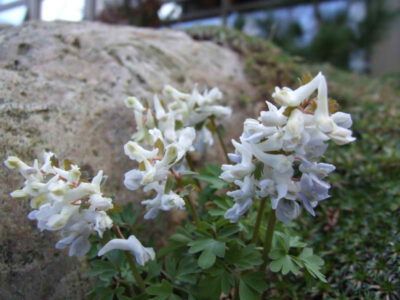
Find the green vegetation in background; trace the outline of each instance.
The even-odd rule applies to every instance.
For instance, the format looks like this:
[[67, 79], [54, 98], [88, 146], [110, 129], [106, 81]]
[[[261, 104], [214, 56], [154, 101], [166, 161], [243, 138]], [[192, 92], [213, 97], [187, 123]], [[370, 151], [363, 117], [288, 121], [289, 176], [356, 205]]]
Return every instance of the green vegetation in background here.
[[[359, 22], [355, 22], [350, 15], [350, 9], [346, 8], [339, 10], [333, 14], [325, 14], [320, 11], [318, 4], [314, 5], [314, 12], [317, 23], [317, 32], [311, 41], [307, 44], [302, 43], [301, 40], [305, 33], [300, 23], [295, 20], [281, 19], [274, 17], [273, 12], [267, 11], [265, 17], [257, 19], [257, 24], [262, 36], [269, 39], [289, 53], [295, 55], [299, 55], [305, 58], [309, 61], [320, 62], [329, 62], [338, 68], [349, 69], [351, 56], [354, 52], [365, 53], [365, 57], [368, 61], [370, 57], [373, 45], [383, 38], [387, 29], [394, 19], [398, 16], [399, 12], [387, 9], [387, 5], [385, 0], [362, 0], [358, 2], [365, 4], [365, 16], [363, 20]], [[241, 14], [234, 23], [234, 27], [241, 30], [244, 26], [246, 20]]]

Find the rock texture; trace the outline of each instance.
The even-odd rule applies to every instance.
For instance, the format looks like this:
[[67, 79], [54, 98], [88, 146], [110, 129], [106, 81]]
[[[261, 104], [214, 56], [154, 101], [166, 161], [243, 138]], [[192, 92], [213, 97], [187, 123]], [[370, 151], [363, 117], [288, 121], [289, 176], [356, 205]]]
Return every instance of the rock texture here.
[[[123, 173], [128, 170], [131, 163], [123, 153], [122, 145], [127, 141], [134, 130], [133, 114], [123, 106], [123, 99], [130, 95], [147, 97], [156, 92], [160, 92], [165, 83], [189, 91], [195, 82], [201, 87], [218, 86], [225, 94], [226, 102], [239, 103], [244, 96], [253, 97], [255, 93], [246, 79], [242, 61], [237, 53], [211, 42], [195, 41], [185, 33], [166, 30], [153, 30], [103, 25], [95, 23], [31, 23], [18, 27], [0, 28], [0, 162], [8, 155], [17, 155], [28, 162], [48, 149], [83, 166], [85, 171], [90, 174], [102, 168], [109, 175], [108, 192], [121, 201], [139, 201], [133, 194], [126, 191], [121, 184]], [[80, 264], [76, 259], [68, 258], [64, 253], [54, 249], [55, 235], [48, 232], [40, 233], [33, 222], [26, 219], [29, 208], [28, 202], [18, 202], [10, 199], [9, 193], [23, 183], [19, 176], [2, 165], [0, 169], [0, 266], [0, 299], [83, 299], [88, 286], [81, 277]], [[242, 130], [241, 122], [233, 118], [230, 122], [231, 136]]]

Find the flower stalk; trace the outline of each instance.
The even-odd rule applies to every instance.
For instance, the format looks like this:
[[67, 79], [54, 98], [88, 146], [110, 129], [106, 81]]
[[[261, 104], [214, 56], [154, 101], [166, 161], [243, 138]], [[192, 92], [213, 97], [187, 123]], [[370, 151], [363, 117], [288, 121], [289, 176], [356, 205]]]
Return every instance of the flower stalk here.
[[267, 198], [265, 197], [264, 196], [261, 200], [259, 208], [257, 214], [256, 222], [254, 227], [253, 236], [251, 242], [253, 243], [257, 243], [258, 239], [259, 230], [261, 223], [262, 218], [265, 212], [265, 206]]
[[267, 229], [264, 243], [263, 258], [264, 262], [261, 267], [260, 271], [264, 271], [266, 267], [268, 260], [268, 256], [271, 249], [273, 236], [276, 223], [276, 217], [275, 210], [271, 210], [271, 212], [269, 213]]
[[[195, 225], [199, 228], [200, 226], [200, 219], [189, 196], [188, 195], [183, 197], [186, 206], [188, 207], [192, 214]], [[184, 189], [184, 186], [181, 179], [180, 175], [176, 173], [173, 169], [170, 169], [171, 172], [174, 177], [177, 184], [179, 188]]]
[[144, 294], [145, 290], [145, 285], [144, 281], [139, 272], [133, 259], [132, 254], [128, 251], [124, 251], [126, 257], [132, 273], [139, 288]]
[[[186, 160], [188, 164], [189, 168], [192, 172], [195, 172], [195, 169], [193, 160], [190, 154], [191, 153], [186, 153]], [[194, 178], [194, 180], [199, 191], [201, 191], [201, 185], [200, 181], [196, 178]]]
[[217, 136], [222, 149], [225, 157], [226, 162], [229, 163], [230, 161], [228, 154], [228, 151], [223, 139], [222, 135], [221, 134], [217, 129], [216, 123], [214, 118], [210, 118], [211, 129], [214, 134], [215, 132]]

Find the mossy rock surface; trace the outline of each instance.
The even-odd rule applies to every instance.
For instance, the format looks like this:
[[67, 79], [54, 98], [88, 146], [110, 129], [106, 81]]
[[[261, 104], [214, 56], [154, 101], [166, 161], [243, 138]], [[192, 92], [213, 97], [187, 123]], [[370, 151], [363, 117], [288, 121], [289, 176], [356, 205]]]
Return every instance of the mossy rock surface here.
[[[287, 289], [283, 298], [293, 298], [292, 292], [309, 297], [328, 295], [335, 298], [334, 289], [340, 290], [346, 284], [342, 278], [350, 273], [346, 269], [354, 264], [348, 258], [357, 255], [369, 255], [371, 251], [364, 251], [366, 246], [377, 251], [380, 240], [368, 246], [363, 238], [351, 247], [355, 253], [346, 257], [345, 248], [326, 249], [326, 244], [353, 238], [343, 234], [341, 227], [365, 230], [369, 227], [359, 219], [370, 208], [371, 224], [378, 225], [378, 219], [383, 218], [385, 226], [378, 230], [368, 230], [370, 240], [393, 234], [399, 219], [393, 217], [399, 210], [399, 191], [393, 186], [400, 173], [399, 119], [400, 91], [399, 77], [371, 78], [339, 71], [330, 65], [310, 65], [297, 58], [290, 57], [271, 43], [230, 30], [218, 28], [196, 28], [186, 32], [144, 29], [122, 26], [112, 26], [96, 23], [29, 23], [19, 27], [0, 27], [0, 161], [8, 155], [17, 155], [30, 162], [46, 148], [83, 166], [88, 177], [100, 168], [108, 175], [107, 192], [123, 202], [142, 200], [140, 196], [125, 190], [122, 185], [122, 177], [133, 165], [123, 153], [123, 145], [134, 131], [135, 126], [132, 112], [124, 108], [123, 101], [127, 96], [148, 97], [160, 91], [165, 83], [187, 91], [196, 83], [202, 88], [217, 86], [225, 93], [224, 101], [234, 107], [234, 116], [226, 125], [229, 130], [227, 139], [237, 137], [242, 130], [242, 121], [247, 117], [255, 117], [262, 108], [276, 85], [296, 87], [300, 76], [307, 72], [315, 74], [321, 70], [327, 75], [331, 97], [337, 99], [345, 111], [352, 112], [357, 143], [342, 150], [334, 148], [326, 161], [332, 160], [340, 167], [334, 178], [333, 198], [322, 204], [317, 219], [304, 218], [309, 238], [316, 250], [326, 254], [328, 275], [332, 288], [320, 286], [305, 292], [304, 282], [293, 279], [293, 289]], [[81, 276], [86, 262], [67, 257], [66, 253], [53, 249], [57, 238], [50, 232], [40, 233], [26, 216], [30, 208], [28, 203], [11, 200], [8, 194], [22, 184], [21, 178], [2, 165], [0, 176], [0, 216], [2, 223], [0, 230], [0, 299], [84, 299], [89, 283]], [[340, 217], [335, 226], [322, 234], [332, 209], [340, 210]], [[272, 295], [282, 291], [277, 282], [271, 291]], [[212, 160], [220, 155], [216, 147], [210, 154]], [[349, 218], [358, 219], [357, 223], [348, 225]], [[365, 191], [369, 197], [360, 198]], [[340, 252], [340, 259], [336, 257], [336, 251]]]

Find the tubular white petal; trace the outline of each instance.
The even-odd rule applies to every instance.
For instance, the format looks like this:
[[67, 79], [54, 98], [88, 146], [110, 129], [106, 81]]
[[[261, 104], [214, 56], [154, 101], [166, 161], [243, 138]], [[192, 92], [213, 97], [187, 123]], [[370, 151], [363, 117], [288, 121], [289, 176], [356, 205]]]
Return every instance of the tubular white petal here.
[[138, 162], [141, 162], [146, 159], [151, 159], [157, 156], [158, 150], [159, 149], [154, 149], [150, 151], [145, 149], [137, 143], [132, 141], [129, 142], [124, 145], [124, 151], [125, 153], [130, 159], [135, 160]]
[[151, 248], [145, 248], [135, 236], [131, 235], [127, 240], [121, 239], [114, 239], [110, 241], [98, 252], [98, 256], [101, 256], [110, 251], [118, 249], [119, 250], [131, 251], [134, 255], [138, 264], [143, 266], [148, 260], [153, 260], [155, 257], [155, 251]]
[[128, 108], [132, 108], [136, 111], [137, 111], [141, 112], [145, 110], [144, 106], [141, 103], [136, 97], [129, 97], [125, 99], [125, 104]]

